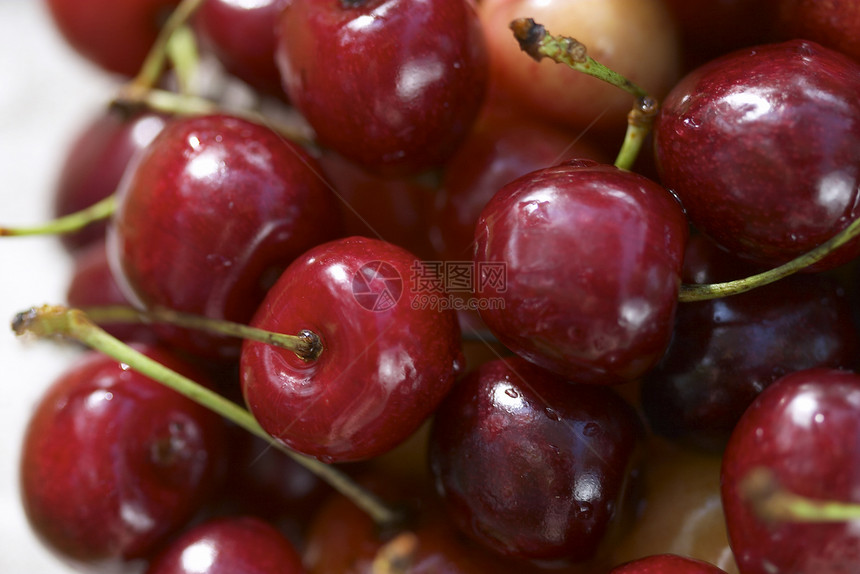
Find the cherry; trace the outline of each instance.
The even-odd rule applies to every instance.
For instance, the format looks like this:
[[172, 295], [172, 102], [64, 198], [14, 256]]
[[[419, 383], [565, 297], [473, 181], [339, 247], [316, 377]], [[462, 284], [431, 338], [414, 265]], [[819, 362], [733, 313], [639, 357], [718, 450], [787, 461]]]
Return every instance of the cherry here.
[[127, 0], [120, 2], [109, 0], [47, 0], [47, 5], [54, 22], [63, 36], [76, 51], [92, 62], [109, 71], [131, 77], [137, 73], [156, 38], [161, 25], [175, 6], [179, 4], [179, 0]]
[[[74, 366], [53, 385], [40, 401], [26, 430], [20, 466], [22, 501], [29, 522], [42, 541], [64, 560], [89, 570], [111, 571], [127, 561], [148, 556], [191, 517], [217, 485], [223, 460], [223, 424], [220, 418], [195, 403], [103, 355], [91, 353]], [[145, 354], [200, 381], [200, 374], [159, 348], [143, 347]]]
[[424, 264], [404, 249], [375, 239], [352, 237], [315, 247], [292, 263], [269, 292], [250, 325], [279, 333], [297, 333], [307, 329], [319, 337], [323, 350], [317, 359], [305, 359], [290, 351], [251, 341], [244, 344], [241, 356], [242, 389], [248, 408], [265, 430], [283, 444], [302, 453], [330, 462], [358, 461], [381, 454], [408, 438], [435, 409], [463, 367], [459, 328], [455, 312], [413, 305], [414, 284], [421, 275]]
[[[860, 183], [860, 101], [856, 96], [860, 88], [860, 64], [811, 42], [794, 41], [742, 50], [702, 66], [683, 79], [666, 98], [655, 126], [656, 156], [663, 184], [678, 194], [692, 223], [728, 250], [767, 266], [783, 264], [830, 238], [856, 218]], [[860, 242], [853, 241], [815, 265], [817, 269], [835, 266], [858, 255]]]
[[777, 34], [787, 39], [796, 38], [803, 38], [814, 41], [845, 54], [860, 62], [860, 36], [857, 32], [860, 27], [860, 5], [849, 0], [832, 0], [825, 2], [813, 0], [769, 0], [776, 4]]
[[430, 216], [432, 241], [439, 258], [456, 261], [472, 259], [474, 245], [474, 229], [481, 211], [498, 190], [515, 179], [530, 172], [560, 163], [561, 161], [581, 157], [602, 161], [608, 160], [603, 152], [575, 133], [532, 118], [514, 115], [497, 105], [485, 109], [467, 139], [445, 166], [443, 179]]
[[464, 533], [506, 556], [539, 560], [581, 562], [592, 559], [604, 552], [635, 502], [642, 427], [634, 410], [607, 387], [574, 384], [516, 357], [486, 363], [457, 384], [435, 414], [429, 449], [430, 465], [439, 491], [454, 522]]
[[312, 515], [325, 498], [331, 493], [331, 488], [316, 475], [293, 459], [261, 439], [249, 434], [244, 429], [234, 428], [230, 432], [229, 451], [229, 467], [231, 471], [226, 478], [222, 493], [213, 503], [211, 511], [217, 515], [251, 515], [264, 520], [275, 526], [291, 540], [297, 543], [301, 541]]
[[759, 516], [751, 500], [745, 494], [751, 471], [765, 469], [773, 474], [779, 486], [799, 495], [819, 499], [859, 502], [860, 462], [860, 376], [851, 372], [823, 369], [811, 369], [786, 375], [764, 390], [746, 411], [733, 432], [724, 454], [721, 480], [723, 501], [731, 544], [741, 571], [745, 574], [762, 574], [772, 572], [814, 572], [819, 573], [854, 572], [860, 568], [860, 539], [853, 522], [807, 523], [800, 521], [771, 521]]
[[[641, 389], [643, 409], [652, 429], [659, 434], [702, 448], [721, 451], [741, 415], [761, 390], [786, 373], [814, 367], [853, 368], [857, 365], [858, 338], [851, 314], [851, 305], [843, 290], [835, 282], [821, 275], [795, 276], [738, 295], [701, 302], [681, 304], [678, 308], [672, 344], [658, 366], [645, 375]], [[728, 279], [702, 270], [701, 266], [692, 272], [709, 282]], [[685, 266], [695, 261], [695, 256], [686, 258]], [[704, 238], [697, 238], [691, 245], [704, 243]], [[727, 254], [717, 252], [722, 257], [729, 258]]]
[[430, 182], [411, 177], [384, 177], [371, 173], [343, 157], [329, 150], [324, 150], [319, 159], [326, 177], [338, 192], [344, 225], [344, 236], [355, 235], [381, 239], [407, 249], [421, 258], [429, 260], [433, 258], [433, 251], [430, 242], [428, 216], [434, 196], [435, 186]]
[[146, 574], [301, 574], [305, 572], [298, 554], [286, 538], [268, 523], [256, 518], [243, 516], [213, 520], [200, 524], [171, 543], [149, 566]]
[[[138, 306], [159, 307], [246, 323], [282, 270], [303, 251], [339, 234], [339, 220], [335, 198], [320, 175], [320, 168], [310, 156], [266, 127], [233, 117], [220, 115], [178, 119], [165, 128], [147, 149], [123, 183], [119, 193], [118, 206], [109, 235], [110, 262], [125, 295]], [[208, 357], [237, 358], [238, 341], [186, 330], [157, 326], [159, 333], [181, 347]]]
[[[538, 574], [544, 570], [522, 561], [503, 558], [462, 536], [450, 522], [424, 479], [405, 481], [402, 476], [373, 474], [362, 478], [362, 483], [396, 501], [409, 510], [412, 517], [406, 528], [393, 531], [380, 531], [367, 515], [342, 496], [334, 496], [318, 510], [311, 525], [305, 559], [311, 574], [373, 574], [392, 571], [383, 569], [385, 564], [407, 565], [409, 574], [482, 574], [488, 572], [503, 574]], [[557, 573], [567, 574], [566, 570]]]
[[[130, 305], [116, 282], [110, 268], [104, 238], [75, 254], [73, 274], [67, 289], [66, 299], [71, 307], [85, 309], [91, 307], [122, 305]], [[105, 330], [120, 340], [155, 343], [157, 336], [150, 325], [141, 323], [115, 324], [104, 324]]]
[[[57, 182], [54, 201], [54, 212], [56, 216], [63, 216], [80, 211], [111, 195], [117, 190], [120, 180], [132, 158], [150, 143], [168, 121], [164, 116], [148, 112], [133, 113], [118, 107], [108, 107], [92, 118], [72, 142], [64, 159]], [[105, 236], [106, 223], [94, 223], [78, 232], [60, 235], [60, 239], [68, 250], [73, 251], [95, 242]]]
[[286, 94], [315, 130], [320, 142], [362, 165], [375, 170], [415, 172], [440, 165], [454, 152], [478, 113], [486, 87], [487, 54], [481, 27], [471, 2], [460, 0], [398, 0], [383, 2], [379, 0], [294, 0], [284, 9], [280, 22], [277, 60]]
[[680, 75], [680, 58], [677, 28], [661, 0], [603, 0], [598, 2], [582, 0], [484, 0], [478, 5], [490, 52], [491, 81], [502, 94], [528, 113], [577, 130], [591, 129], [593, 122], [603, 131], [614, 131], [623, 124], [633, 102], [628, 95], [596, 79], [547, 61], [537, 63], [521, 52], [509, 29], [510, 22], [517, 18], [532, 18], [550, 27], [555, 34], [572, 36], [587, 47], [590, 56], [628, 78], [659, 99], [666, 94]]
[[639, 559], [612, 569], [608, 574], [725, 574], [725, 571], [711, 564], [698, 560], [670, 554], [662, 554]]
[[666, 4], [678, 22], [680, 28], [685, 66], [689, 70], [717, 57], [744, 47], [761, 44], [769, 41], [774, 15], [771, 0], [720, 0], [716, 2], [712, 0], [666, 0]]
[[618, 383], [635, 379], [655, 365], [669, 344], [677, 300], [683, 252], [688, 233], [687, 222], [677, 202], [660, 186], [642, 176], [588, 160], [576, 160], [528, 174], [503, 187], [484, 208], [475, 231], [477, 268], [482, 274], [479, 296], [504, 303], [480, 309], [482, 319], [503, 344], [527, 359], [578, 382]]
[[251, 3], [234, 0], [206, 0], [195, 13], [194, 23], [202, 41], [228, 71], [263, 93], [283, 97], [279, 72], [275, 64], [276, 30], [277, 19], [289, 0], [256, 0]]

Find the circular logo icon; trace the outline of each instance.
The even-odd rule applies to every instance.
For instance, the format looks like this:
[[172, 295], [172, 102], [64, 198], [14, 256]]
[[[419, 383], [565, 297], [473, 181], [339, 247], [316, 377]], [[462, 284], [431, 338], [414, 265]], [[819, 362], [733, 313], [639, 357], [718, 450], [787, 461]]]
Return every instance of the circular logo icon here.
[[352, 289], [355, 300], [365, 309], [376, 312], [385, 311], [394, 307], [401, 297], [403, 290], [403, 279], [395, 267], [385, 261], [372, 261], [362, 266], [353, 276]]

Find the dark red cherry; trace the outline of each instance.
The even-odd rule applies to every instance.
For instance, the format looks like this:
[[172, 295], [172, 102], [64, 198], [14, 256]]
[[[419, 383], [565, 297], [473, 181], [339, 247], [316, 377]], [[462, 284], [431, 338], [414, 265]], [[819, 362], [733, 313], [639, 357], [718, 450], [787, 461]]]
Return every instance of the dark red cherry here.
[[802, 38], [814, 41], [845, 54], [860, 62], [860, 4], [853, 0], [769, 0], [776, 4], [777, 34], [785, 39]]
[[[67, 291], [66, 298], [69, 306], [81, 309], [92, 307], [120, 305], [128, 307], [129, 303], [123, 294], [115, 280], [110, 268], [104, 239], [75, 253], [73, 273]], [[101, 326], [108, 332], [121, 340], [154, 343], [158, 338], [150, 325], [144, 324], [125, 323], [119, 324], [109, 323]]]
[[[68, 215], [86, 208], [111, 195], [117, 190], [120, 180], [132, 158], [151, 142], [168, 121], [165, 117], [148, 112], [134, 113], [115, 107], [110, 107], [95, 116], [73, 140], [64, 159], [56, 186], [53, 209], [56, 216]], [[63, 245], [71, 252], [104, 238], [107, 223], [99, 222], [90, 225], [78, 232], [60, 235]]]
[[296, 260], [272, 288], [250, 324], [263, 329], [292, 334], [308, 329], [320, 337], [324, 349], [317, 359], [307, 361], [290, 351], [251, 341], [244, 344], [241, 356], [241, 378], [246, 404], [264, 429], [282, 443], [302, 453], [331, 462], [355, 461], [379, 455], [407, 439], [437, 407], [463, 366], [459, 329], [455, 312], [414, 305], [415, 289], [412, 283], [424, 266], [415, 256], [397, 246], [374, 239], [355, 237], [319, 245]]
[[746, 574], [768, 574], [774, 572], [813, 572], [823, 574], [844, 573], [860, 571], [860, 535], [854, 522], [813, 523], [762, 520], [740, 490], [741, 482], [755, 469], [765, 469], [771, 472], [780, 486], [797, 495], [818, 499], [860, 503], [860, 376], [852, 372], [822, 369], [813, 369], [786, 375], [763, 391], [744, 414], [733, 433], [724, 454], [721, 478], [723, 502], [730, 540], [740, 571]]
[[[661, 435], [706, 449], [721, 451], [737, 421], [758, 393], [774, 381], [787, 373], [814, 367], [853, 368], [857, 365], [858, 340], [849, 299], [835, 281], [821, 275], [796, 275], [742, 294], [700, 302], [679, 304], [673, 339], [662, 361], [642, 379], [641, 404], [652, 429]], [[726, 280], [710, 274], [705, 276], [707, 281]], [[727, 254], [716, 252], [727, 259]]]
[[200, 524], [171, 543], [149, 566], [146, 574], [301, 574], [305, 572], [299, 555], [287, 539], [271, 525], [257, 518], [240, 516], [213, 520]]
[[643, 558], [618, 566], [612, 569], [608, 574], [725, 574], [725, 571], [713, 565], [703, 561], [670, 554], [663, 554]]
[[[20, 465], [20, 474], [23, 504], [28, 520], [40, 539], [64, 560], [90, 571], [113, 571], [131, 559], [147, 557], [190, 519], [218, 483], [223, 464], [223, 423], [218, 415], [103, 355], [91, 353], [63, 375], [41, 399], [26, 430]], [[140, 349], [155, 360], [198, 381], [204, 381], [200, 374], [161, 349], [146, 346]]]
[[381, 239], [404, 248], [423, 259], [433, 260], [433, 251], [431, 246], [428, 217], [436, 191], [433, 183], [412, 177], [383, 177], [369, 172], [356, 164], [329, 150], [324, 150], [319, 159], [326, 177], [337, 191], [344, 223], [344, 236], [354, 235]]
[[681, 264], [689, 227], [679, 205], [665, 189], [642, 176], [587, 160], [577, 160], [528, 174], [503, 187], [483, 210], [475, 231], [477, 295], [492, 302], [481, 308], [481, 316], [500, 341], [519, 355], [577, 382], [616, 383], [635, 379], [657, 363], [669, 343], [680, 281]]
[[119, 2], [112, 0], [47, 0], [47, 5], [54, 22], [65, 39], [83, 56], [106, 70], [128, 76], [133, 76], [137, 73], [156, 38], [160, 28], [180, 0], [126, 0]]
[[[382, 555], [388, 558], [387, 564], [393, 563], [408, 564], [408, 574], [484, 574], [490, 572], [501, 574], [538, 574], [545, 571], [526, 562], [499, 556], [464, 536], [451, 524], [426, 481], [405, 481], [402, 477], [389, 474], [383, 479], [373, 474], [371, 484], [367, 484], [366, 477], [362, 477], [363, 484], [391, 503], [407, 510], [411, 518], [401, 529], [380, 531], [367, 514], [341, 495], [333, 497], [323, 505], [315, 515], [310, 530], [305, 558], [308, 569], [312, 574], [375, 574], [393, 571], [382, 568]], [[555, 570], [560, 574], [574, 574], [572, 572]]]
[[536, 170], [556, 165], [565, 160], [583, 157], [606, 162], [605, 154], [577, 134], [531, 118], [513, 116], [494, 106], [485, 110], [461, 147], [445, 166], [442, 183], [430, 216], [432, 240], [438, 258], [455, 261], [469, 260], [473, 257], [475, 225], [482, 210], [497, 191], [515, 179]]
[[[805, 40], [745, 49], [702, 66], [683, 79], [665, 99], [655, 126], [656, 156], [663, 184], [677, 193], [692, 223], [729, 251], [767, 266], [779, 265], [817, 246], [844, 228], [860, 214], [860, 84], [860, 65], [843, 55]], [[845, 262], [860, 253], [860, 242], [854, 241], [816, 265], [819, 269]]]
[[667, 5], [679, 24], [683, 48], [682, 52], [686, 67], [690, 69], [714, 58], [744, 47], [761, 44], [769, 41], [774, 15], [772, 0], [672, 0], [665, 0]]
[[385, 171], [415, 172], [440, 165], [453, 153], [477, 115], [487, 84], [487, 52], [481, 27], [471, 2], [462, 0], [292, 0], [285, 9], [280, 22], [277, 61], [288, 97], [311, 124], [321, 143], [364, 166]]
[[618, 527], [628, 518], [635, 500], [642, 427], [634, 410], [611, 390], [601, 386], [575, 384], [535, 366], [519, 357], [487, 362], [457, 384], [436, 413], [430, 439], [429, 454], [431, 470], [452, 519], [464, 533], [506, 556], [531, 559], [579, 562], [593, 559], [609, 548]]
[[[141, 156], [120, 189], [118, 209], [109, 232], [109, 257], [119, 284], [131, 301], [143, 307], [163, 306], [174, 310], [245, 323], [250, 319], [268, 289], [283, 270], [298, 254], [338, 234], [340, 222], [335, 198], [319, 174], [319, 167], [309, 155], [266, 127], [230, 116], [208, 116], [177, 120], [165, 128]], [[240, 342], [202, 333], [158, 326], [158, 332], [183, 348], [210, 357], [237, 357]]]
[[280, 13], [289, 0], [257, 0], [250, 2], [239, 0], [206, 0], [194, 15], [195, 27], [207, 48], [212, 51], [226, 70], [264, 93], [283, 96], [279, 73], [275, 63], [276, 26]]

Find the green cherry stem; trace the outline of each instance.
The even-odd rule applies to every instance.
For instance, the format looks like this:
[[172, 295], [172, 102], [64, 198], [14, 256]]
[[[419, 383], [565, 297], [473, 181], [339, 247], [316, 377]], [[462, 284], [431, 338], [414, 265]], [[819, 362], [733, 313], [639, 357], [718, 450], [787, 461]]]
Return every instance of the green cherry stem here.
[[267, 441], [275, 448], [283, 452], [319, 476], [369, 514], [376, 523], [382, 526], [394, 525], [402, 518], [398, 512], [390, 508], [374, 495], [361, 488], [346, 475], [334, 467], [289, 450], [269, 436], [246, 409], [151, 359], [110, 335], [100, 328], [81, 310], [46, 305], [32, 308], [17, 315], [11, 326], [17, 336], [56, 337], [74, 339], [121, 362], [211, 410], [253, 434]]
[[22, 236], [58, 234], [75, 232], [94, 222], [111, 217], [116, 209], [116, 198], [112, 195], [82, 210], [53, 220], [42, 224], [26, 227], [0, 227], [0, 236]]
[[738, 280], [721, 283], [696, 285], [692, 284], [681, 285], [679, 296], [679, 302], [690, 302], [708, 300], [742, 293], [767, 284], [772, 283], [797, 272], [821, 260], [833, 251], [860, 235], [860, 219], [857, 219], [836, 235], [812, 250], [780, 266], [758, 274]]
[[770, 469], [763, 467], [752, 469], [739, 485], [739, 492], [753, 507], [757, 515], [763, 520], [769, 522], [807, 522], [811, 523], [842, 522], [860, 519], [860, 504], [826, 500], [811, 499], [791, 492], [781, 486]]
[[280, 347], [293, 352], [303, 360], [313, 361], [319, 358], [324, 349], [320, 337], [309, 330], [302, 331], [297, 336], [273, 332], [238, 323], [179, 312], [165, 308], [156, 308], [144, 311], [127, 306], [105, 306], [88, 308], [80, 310], [95, 324], [124, 323], [130, 322], [139, 323], [164, 323], [197, 330], [255, 341]]
[[614, 164], [618, 168], [627, 170], [631, 169], [650, 130], [659, 108], [657, 100], [649, 96], [646, 91], [623, 76], [598, 62], [588, 55], [586, 45], [570, 37], [551, 35], [543, 25], [536, 23], [532, 18], [520, 18], [512, 21], [510, 27], [522, 50], [538, 62], [545, 58], [564, 64], [575, 70], [604, 81], [629, 93], [635, 97], [636, 102], [628, 117], [628, 125], [625, 137]]
[[174, 33], [185, 25], [197, 9], [202, 5], [205, 0], [182, 0], [172, 12], [162, 27], [140, 70], [135, 78], [128, 84], [127, 89], [139, 91], [145, 91], [155, 86], [158, 82], [164, 69], [168, 56], [168, 45]]

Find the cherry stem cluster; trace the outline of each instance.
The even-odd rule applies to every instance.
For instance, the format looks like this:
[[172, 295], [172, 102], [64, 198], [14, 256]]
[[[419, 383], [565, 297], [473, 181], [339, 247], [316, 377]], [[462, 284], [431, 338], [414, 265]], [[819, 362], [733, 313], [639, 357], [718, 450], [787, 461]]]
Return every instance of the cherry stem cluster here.
[[586, 45], [570, 37], [550, 34], [543, 25], [536, 23], [532, 18], [520, 18], [510, 22], [510, 27], [522, 50], [539, 62], [544, 58], [566, 65], [575, 70], [604, 81], [633, 95], [637, 101], [628, 116], [628, 126], [624, 141], [614, 163], [616, 167], [627, 170], [631, 169], [651, 128], [659, 108], [657, 100], [649, 96], [646, 91], [622, 75], [595, 60], [588, 55]]
[[47, 305], [32, 308], [17, 315], [12, 324], [13, 331], [19, 336], [30, 335], [43, 338], [52, 337], [72, 339], [103, 353], [211, 410], [251, 433], [267, 441], [275, 448], [283, 452], [316, 474], [370, 515], [378, 525], [394, 525], [402, 519], [398, 512], [390, 508], [377, 497], [359, 486], [341, 471], [332, 466], [289, 450], [269, 435], [246, 409], [157, 362], [110, 335], [98, 326], [81, 310]]
[[791, 492], [780, 485], [772, 471], [764, 467], [759, 467], [749, 472], [740, 483], [739, 488], [740, 493], [752, 506], [757, 515], [763, 520], [769, 522], [802, 522], [813, 523], [842, 522], [860, 519], [860, 504], [844, 502], [812, 499]]

